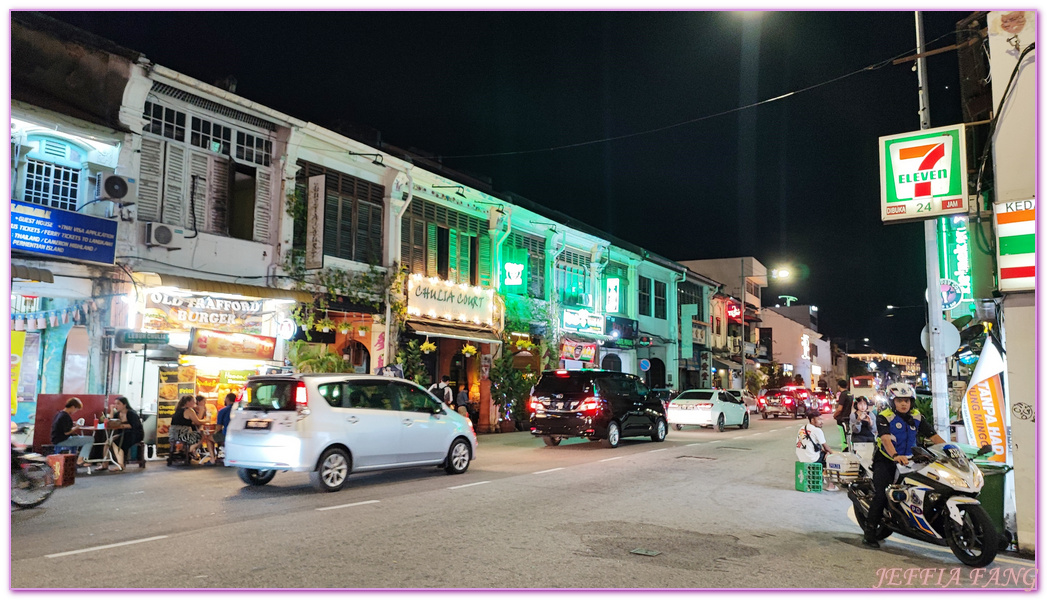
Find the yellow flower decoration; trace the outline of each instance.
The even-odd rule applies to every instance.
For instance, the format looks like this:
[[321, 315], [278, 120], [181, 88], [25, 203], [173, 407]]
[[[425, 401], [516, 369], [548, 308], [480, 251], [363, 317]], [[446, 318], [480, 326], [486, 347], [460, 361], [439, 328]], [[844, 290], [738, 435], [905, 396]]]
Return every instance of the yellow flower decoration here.
[[466, 356], [471, 356], [477, 353], [477, 348], [470, 344], [466, 344], [462, 349], [462, 353]]
[[421, 351], [426, 354], [436, 350], [437, 348], [435, 344], [427, 340], [427, 341], [423, 343], [420, 347]]

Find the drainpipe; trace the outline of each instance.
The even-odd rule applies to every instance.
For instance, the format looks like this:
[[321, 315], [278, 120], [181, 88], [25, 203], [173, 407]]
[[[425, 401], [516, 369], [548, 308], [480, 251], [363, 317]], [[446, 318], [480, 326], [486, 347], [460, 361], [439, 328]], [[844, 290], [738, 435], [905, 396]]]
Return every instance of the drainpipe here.
[[[677, 386], [682, 381], [679, 376], [681, 372], [679, 363], [680, 359], [681, 337], [682, 333], [681, 329], [684, 324], [680, 322], [679, 288], [679, 284], [686, 280], [686, 271], [675, 273], [674, 289], [667, 300], [671, 300], [673, 306], [673, 310], [668, 312], [677, 316], [677, 318], [670, 321], [670, 326], [671, 336], [675, 341], [676, 354], [674, 360], [676, 366], [675, 373]], [[691, 327], [690, 322], [686, 326]]]
[[[403, 171], [390, 166], [394, 170], [407, 175], [407, 193], [402, 207], [398, 211], [394, 211], [394, 221], [391, 227], [395, 241], [392, 251], [398, 259], [392, 262], [399, 265], [402, 259], [400, 254], [402, 230], [402, 218], [413, 199], [413, 177], [411, 173], [412, 165], [408, 165]], [[391, 291], [387, 291], [385, 322], [385, 365], [390, 364], [393, 358], [391, 339]]]
[[[502, 261], [502, 246], [505, 241], [512, 232], [512, 225], [511, 221], [512, 207], [508, 204], [500, 206], [505, 224], [505, 231], [498, 234], [497, 239], [494, 243], [494, 255], [496, 279], [494, 286], [496, 290], [500, 290], [502, 279], [501, 275]], [[499, 212], [498, 210], [491, 208], [493, 213]], [[492, 213], [490, 218], [495, 219]]]

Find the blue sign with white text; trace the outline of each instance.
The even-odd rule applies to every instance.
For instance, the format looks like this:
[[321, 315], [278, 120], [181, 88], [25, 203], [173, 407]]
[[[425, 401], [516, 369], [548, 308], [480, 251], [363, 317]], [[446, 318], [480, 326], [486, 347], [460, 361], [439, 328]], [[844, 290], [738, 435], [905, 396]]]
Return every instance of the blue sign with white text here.
[[118, 222], [48, 207], [11, 200], [11, 249], [65, 258], [109, 264], [114, 264]]

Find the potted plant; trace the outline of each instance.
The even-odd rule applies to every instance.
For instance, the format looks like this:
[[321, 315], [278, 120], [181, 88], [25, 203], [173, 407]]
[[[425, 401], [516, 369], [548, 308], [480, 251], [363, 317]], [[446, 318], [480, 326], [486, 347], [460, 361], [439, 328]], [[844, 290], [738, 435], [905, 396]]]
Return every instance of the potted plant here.
[[421, 352], [425, 354], [429, 354], [437, 349], [436, 345], [427, 339], [420, 347]]
[[342, 322], [339, 326], [339, 332], [343, 335], [347, 335], [352, 328], [351, 324], [347, 322]]
[[477, 353], [477, 348], [471, 344], [467, 343], [461, 350], [462, 354], [467, 357], [471, 357]]
[[317, 321], [314, 326], [316, 330], [326, 333], [336, 326], [333, 320], [328, 317], [329, 316], [324, 316], [323, 318]]

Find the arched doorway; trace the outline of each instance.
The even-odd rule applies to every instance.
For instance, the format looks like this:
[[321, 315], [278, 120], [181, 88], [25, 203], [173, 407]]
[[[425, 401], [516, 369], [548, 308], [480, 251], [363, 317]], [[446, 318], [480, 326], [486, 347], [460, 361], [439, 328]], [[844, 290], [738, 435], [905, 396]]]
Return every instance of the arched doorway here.
[[603, 358], [601, 364], [602, 369], [610, 371], [622, 371], [622, 362], [620, 357], [616, 354], [612, 353], [608, 353]]
[[354, 369], [357, 373], [370, 373], [370, 353], [367, 347], [359, 341], [353, 340], [348, 340], [342, 351], [343, 359], [353, 365]]
[[660, 359], [653, 357], [649, 359], [650, 363], [650, 369], [646, 372], [645, 381], [648, 387], [652, 389], [666, 388], [666, 370], [665, 363]]

